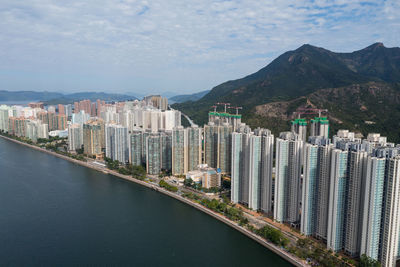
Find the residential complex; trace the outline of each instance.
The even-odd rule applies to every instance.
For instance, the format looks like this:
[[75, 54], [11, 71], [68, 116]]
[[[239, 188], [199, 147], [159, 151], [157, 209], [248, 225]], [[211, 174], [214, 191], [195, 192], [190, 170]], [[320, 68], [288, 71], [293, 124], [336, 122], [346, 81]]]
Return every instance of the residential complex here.
[[359, 257], [364, 254], [386, 266], [394, 266], [400, 253], [400, 146], [389, 142], [378, 133], [369, 133], [366, 138], [347, 130], [340, 130], [329, 139], [329, 122], [327, 117], [317, 117], [309, 120], [298, 118], [291, 122], [291, 131], [281, 133], [275, 138], [270, 130], [259, 128], [253, 130], [241, 121], [241, 115], [215, 111], [209, 113], [209, 121], [203, 128], [193, 124], [189, 127], [181, 126], [181, 112], [169, 108], [165, 98], [158, 96], [151, 96], [141, 100], [112, 103], [84, 100], [71, 105], [45, 106], [39, 103], [31, 103], [29, 107], [0, 105], [0, 131], [36, 142], [55, 134], [60, 136], [67, 135], [67, 150], [71, 153], [82, 153], [97, 159], [105, 158], [117, 161], [122, 165], [144, 166], [149, 175], [170, 175], [193, 180], [195, 184], [207, 189], [221, 187], [222, 180], [231, 181], [230, 200], [271, 218], [280, 223], [285, 223], [300, 230], [301, 234], [313, 237], [326, 244], [326, 248], [353, 257]]

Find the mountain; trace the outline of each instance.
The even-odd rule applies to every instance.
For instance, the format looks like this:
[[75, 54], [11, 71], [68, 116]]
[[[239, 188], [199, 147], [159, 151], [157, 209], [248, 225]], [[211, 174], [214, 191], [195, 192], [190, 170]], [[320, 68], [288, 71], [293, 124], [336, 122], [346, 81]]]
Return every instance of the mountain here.
[[[243, 107], [243, 116], [245, 121], [254, 127], [260, 125], [271, 128], [276, 124], [276, 119], [256, 112], [257, 107], [266, 103], [294, 101], [299, 98], [307, 96], [322, 89], [348, 88], [354, 85], [363, 88], [373, 82], [380, 88], [384, 87], [396, 91], [400, 82], [400, 48], [387, 48], [381, 43], [376, 43], [363, 49], [350, 53], [337, 53], [318, 47], [306, 44], [293, 51], [289, 51], [279, 56], [264, 68], [243, 78], [226, 82], [215, 87], [199, 101], [176, 104], [172, 106], [181, 110], [199, 124], [207, 122], [207, 113], [216, 102], [228, 102], [234, 106], [238, 105]], [[336, 103], [339, 107], [342, 99], [337, 99], [331, 102], [330, 116], [335, 117], [339, 111], [334, 108]], [[362, 120], [356, 121], [349, 118], [343, 118], [342, 123], [347, 127], [351, 122], [361, 125]], [[356, 109], [352, 102], [348, 102], [357, 116], [361, 111]], [[352, 95], [342, 95], [343, 101], [347, 101]], [[388, 126], [388, 122], [381, 125], [381, 129]], [[372, 94], [368, 99], [374, 99]], [[377, 118], [382, 114], [376, 113]], [[284, 120], [285, 125], [289, 123]]]
[[75, 93], [63, 95], [61, 97], [53, 98], [48, 100], [44, 100], [45, 104], [69, 104], [78, 101], [86, 99], [88, 99], [92, 101], [97, 101], [95, 100], [100, 99], [106, 101], [120, 101], [133, 100], [137, 99], [136, 97], [128, 95], [120, 94], [109, 93], [99, 92], [82, 92], [80, 93]]
[[282, 101], [272, 102], [256, 106], [252, 115], [246, 113], [244, 120], [252, 126], [258, 126], [267, 127], [274, 130], [275, 134], [288, 129], [288, 121], [296, 118], [294, 111], [298, 108], [306, 108], [327, 109], [330, 122], [330, 127], [331, 135], [340, 129], [347, 129], [364, 134], [378, 132], [387, 137], [391, 141], [396, 142], [400, 142], [400, 86], [381, 82], [370, 82], [363, 84], [354, 84], [347, 86], [336, 88], [321, 89], [307, 95], [292, 99], [288, 101]]
[[43, 91], [45, 92], [25, 91], [9, 91], [1, 90], [0, 93], [0, 101], [15, 101], [15, 100], [19, 101], [40, 100], [47, 100], [63, 96], [63, 94], [59, 93], [51, 92]]
[[107, 101], [122, 101], [136, 99], [136, 97], [120, 94], [115, 94], [99, 92], [86, 92], [66, 94], [52, 92], [18, 91], [0, 91], [0, 101], [42, 101], [48, 104], [66, 104], [81, 100], [88, 99], [92, 101], [99, 99]]
[[190, 101], [196, 101], [200, 99], [208, 93], [211, 91], [209, 90], [204, 90], [206, 91], [197, 92], [199, 93], [181, 95], [177, 95], [170, 98], [169, 97], [169, 102], [172, 103], [180, 103]]

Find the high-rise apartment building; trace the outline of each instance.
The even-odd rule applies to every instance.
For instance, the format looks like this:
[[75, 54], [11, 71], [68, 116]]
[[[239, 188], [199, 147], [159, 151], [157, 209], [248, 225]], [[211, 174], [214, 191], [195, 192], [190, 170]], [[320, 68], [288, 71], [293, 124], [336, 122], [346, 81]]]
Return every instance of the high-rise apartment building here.
[[352, 256], [356, 256], [360, 253], [362, 212], [363, 206], [362, 204], [363, 200], [362, 195], [364, 187], [364, 182], [366, 174], [367, 152], [361, 150], [359, 146], [357, 146], [350, 149], [348, 157], [348, 172], [346, 188], [346, 204], [345, 223], [344, 230], [345, 228], [344, 249], [346, 253]]
[[151, 135], [151, 130], [147, 129], [142, 132], [142, 141], [143, 139], [142, 146], [142, 162], [146, 163], [147, 159], [147, 137]]
[[175, 127], [172, 132], [172, 174], [175, 175], [181, 175], [185, 173], [185, 129], [181, 126], [177, 127]]
[[378, 133], [369, 133], [366, 139], [362, 140], [363, 145], [365, 145], [365, 149], [368, 153], [372, 153], [372, 151], [376, 148], [382, 147], [386, 147], [388, 145], [387, 138], [382, 136]]
[[346, 202], [347, 167], [348, 161], [348, 151], [339, 149], [332, 149], [331, 165], [330, 190], [329, 197], [328, 220], [327, 245], [328, 249], [332, 249], [334, 251], [339, 251], [343, 248], [344, 238], [344, 229]]
[[381, 250], [380, 261], [383, 267], [388, 267], [395, 266], [398, 253], [399, 240], [400, 214], [400, 157], [398, 156], [392, 158], [387, 161], [387, 167], [385, 181], [386, 179], [384, 197], [385, 201], [384, 206], [384, 210], [382, 223]]
[[161, 139], [159, 134], [155, 133], [152, 133], [146, 137], [146, 169], [148, 174], [157, 175], [161, 172], [162, 164], [161, 159], [162, 161], [161, 150]]
[[156, 108], [162, 110], [167, 110], [168, 108], [168, 99], [159, 95], [152, 95], [144, 97], [144, 101], [149, 105], [151, 105]]
[[198, 125], [193, 125], [193, 126], [186, 128], [185, 131], [185, 173], [189, 171], [192, 171], [198, 168], [198, 167], [202, 162], [202, 129], [197, 126]]
[[291, 132], [295, 133], [300, 137], [298, 137], [300, 141], [306, 142], [307, 134], [307, 123], [305, 119], [296, 119], [292, 121], [291, 122]]
[[39, 120], [37, 124], [38, 130], [38, 138], [47, 139], [49, 138], [49, 134], [48, 125], [43, 123], [40, 121]]
[[210, 167], [217, 168], [218, 162], [218, 128], [215, 124], [210, 122], [206, 125], [204, 125], [204, 163], [208, 165]]
[[67, 116], [63, 114], [58, 114], [55, 116], [55, 120], [56, 120], [54, 124], [55, 124], [56, 131], [57, 130], [66, 130], [67, 128]]
[[62, 115], [67, 115], [68, 116], [65, 111], [65, 106], [61, 104], [58, 104], [58, 113]]
[[249, 183], [249, 195], [248, 208], [255, 210], [259, 210], [261, 206], [261, 174], [262, 176], [261, 163], [262, 141], [260, 136], [251, 135], [249, 138], [249, 171], [248, 175]]
[[143, 132], [143, 131], [139, 129], [134, 131], [130, 134], [130, 163], [134, 166], [139, 166], [143, 164], [141, 163], [144, 163], [142, 155]]
[[9, 117], [9, 121], [8, 126], [9, 126], [8, 133], [19, 137], [25, 136], [26, 120], [24, 117]]
[[256, 210], [260, 210], [266, 213], [270, 213], [272, 209], [272, 162], [274, 138], [269, 130], [261, 129], [256, 129], [254, 133], [232, 133], [231, 178], [231, 202], [247, 204], [249, 208]]
[[104, 124], [102, 121], [96, 120], [91, 120], [84, 124], [83, 125], [83, 137], [84, 153], [90, 155], [100, 156], [102, 153], [102, 149], [104, 142]]
[[72, 120], [71, 118], [72, 123], [74, 123], [82, 125], [88, 121], [89, 119], [90, 121], [90, 115], [84, 112], [86, 111], [82, 110], [77, 113], [73, 113], [72, 116]]
[[40, 121], [32, 120], [26, 120], [26, 124], [25, 129], [26, 127], [25, 136], [25, 137], [36, 143], [38, 138], [39, 124], [41, 124]]
[[310, 136], [322, 136], [326, 138], [329, 138], [329, 120], [325, 117], [315, 117], [315, 118], [311, 120], [311, 131]]
[[310, 137], [310, 143], [305, 144], [304, 151], [304, 169], [302, 189], [302, 201], [301, 232], [305, 235], [312, 235], [322, 239], [326, 240], [327, 236], [328, 210], [329, 196], [331, 154], [332, 146], [329, 142], [329, 140], [322, 136], [315, 137]]
[[363, 214], [362, 221], [360, 255], [364, 254], [375, 260], [379, 260], [380, 239], [382, 224], [383, 204], [385, 177], [386, 159], [370, 156], [368, 156], [365, 180], [365, 189], [363, 199]]
[[69, 118], [72, 116], [73, 112], [72, 113], [73, 109], [73, 108], [71, 104], [67, 104], [66, 106], [65, 104], [65, 115]]
[[349, 132], [349, 130], [339, 130], [336, 135], [335, 134], [332, 138], [332, 142], [334, 146], [335, 148], [337, 143], [341, 141], [350, 142], [355, 142], [357, 141], [355, 137], [355, 133], [353, 132]]
[[227, 123], [228, 124], [233, 127], [233, 131], [237, 131], [238, 129], [242, 124], [241, 119], [242, 115], [238, 114], [238, 112], [235, 114], [231, 114], [226, 112], [226, 108], [224, 112], [219, 112], [213, 111], [215, 112], [209, 112], [208, 117], [208, 121], [214, 123], [214, 124], [219, 126]]
[[170, 131], [162, 131], [161, 133], [160, 131], [161, 147], [161, 169], [165, 171], [172, 171], [172, 132]]
[[50, 105], [49, 107], [48, 105], [47, 111], [50, 113], [56, 113], [56, 107], [52, 105]]
[[9, 122], [10, 112], [11, 108], [10, 107], [5, 105], [1, 105], [0, 108], [0, 131], [8, 132], [9, 126]]
[[[248, 189], [247, 192], [247, 197], [245, 201], [242, 197], [243, 185], [241, 179], [244, 179], [244, 161], [243, 163], [244, 158], [243, 154], [245, 153], [243, 146], [243, 136], [248, 136], [241, 133], [232, 133], [231, 167], [231, 201], [234, 203], [244, 203], [248, 204]], [[248, 185], [248, 180], [247, 183]]]
[[112, 124], [107, 124], [105, 128], [105, 135], [106, 153], [106, 157], [111, 158], [109, 159], [120, 161], [118, 162], [124, 163], [128, 162], [129, 156], [128, 137], [128, 133], [127, 128], [120, 125]]
[[232, 126], [227, 123], [224, 124], [218, 127], [218, 131], [217, 156], [218, 156], [217, 161], [217, 167], [220, 171], [222, 173], [230, 173], [231, 169], [231, 136], [233, 128]]
[[276, 170], [275, 185], [274, 208], [274, 219], [279, 222], [297, 223], [300, 219], [301, 179], [303, 142], [298, 134], [291, 132], [283, 132], [276, 140]]
[[181, 126], [173, 128], [172, 135], [172, 173], [176, 175], [186, 174], [189, 171], [195, 170], [201, 162], [201, 129], [196, 126], [189, 127], [185, 129]]
[[264, 129], [259, 129], [259, 128], [254, 131], [257, 136], [260, 136], [261, 140], [261, 165], [260, 188], [260, 205], [259, 209], [263, 212], [268, 214], [272, 213], [273, 204], [272, 200], [273, 194], [273, 181], [272, 177], [273, 163], [274, 136], [272, 135], [270, 130]]
[[81, 149], [83, 144], [83, 126], [79, 124], [70, 124], [68, 127], [68, 150], [71, 151], [76, 151], [77, 149]]

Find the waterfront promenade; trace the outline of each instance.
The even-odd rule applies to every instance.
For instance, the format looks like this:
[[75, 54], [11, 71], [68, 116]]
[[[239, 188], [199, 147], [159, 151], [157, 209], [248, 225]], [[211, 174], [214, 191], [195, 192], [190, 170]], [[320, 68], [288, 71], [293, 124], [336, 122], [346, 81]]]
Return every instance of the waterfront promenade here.
[[243, 227], [239, 226], [237, 223], [230, 220], [224, 216], [209, 209], [205, 207], [200, 204], [193, 201], [185, 198], [175, 193], [166, 190], [153, 183], [148, 182], [139, 180], [127, 175], [123, 175], [115, 171], [110, 170], [92, 161], [86, 162], [74, 159], [64, 155], [53, 152], [37, 146], [28, 144], [17, 140], [0, 135], [0, 137], [19, 144], [24, 145], [29, 147], [55, 156], [86, 167], [102, 172], [106, 172], [115, 176], [122, 179], [128, 180], [135, 183], [142, 185], [162, 193], [194, 207], [221, 221], [244, 234], [255, 241], [259, 243], [280, 256], [292, 264], [296, 266], [307, 266], [307, 264], [303, 261], [290, 254], [284, 250], [268, 242], [264, 239]]

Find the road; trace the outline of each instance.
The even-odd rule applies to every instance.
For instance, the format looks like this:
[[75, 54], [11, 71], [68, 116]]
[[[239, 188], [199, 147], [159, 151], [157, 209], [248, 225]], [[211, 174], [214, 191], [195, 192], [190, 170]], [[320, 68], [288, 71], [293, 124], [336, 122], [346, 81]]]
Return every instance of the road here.
[[[188, 121], [192, 127], [196, 125], [187, 115], [181, 112], [181, 113]], [[173, 110], [173, 108], [169, 105], [168, 105], [171, 110]]]

